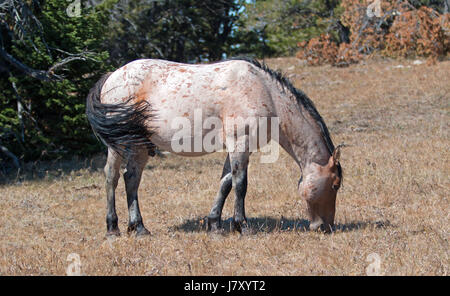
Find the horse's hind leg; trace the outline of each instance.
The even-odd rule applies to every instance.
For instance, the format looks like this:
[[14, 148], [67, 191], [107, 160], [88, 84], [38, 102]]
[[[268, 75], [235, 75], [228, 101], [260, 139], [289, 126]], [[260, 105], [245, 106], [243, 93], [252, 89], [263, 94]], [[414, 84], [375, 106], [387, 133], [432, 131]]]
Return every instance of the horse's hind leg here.
[[230, 161], [228, 154], [223, 168], [219, 191], [216, 196], [215, 200], [207, 219], [208, 225], [208, 231], [219, 231], [221, 226], [221, 216], [223, 207], [226, 199], [230, 192], [232, 188], [232, 179]]
[[104, 170], [106, 178], [107, 209], [106, 221], [107, 227], [107, 236], [120, 236], [120, 231], [118, 225], [118, 218], [116, 213], [115, 204], [115, 190], [117, 186], [120, 175], [120, 166], [123, 158], [111, 149], [108, 149], [108, 153], [107, 160]]
[[150, 234], [150, 232], [144, 227], [139, 207], [138, 200], [138, 189], [140, 182], [143, 170], [144, 169], [148, 159], [148, 153], [146, 149], [138, 149], [130, 155], [128, 161], [125, 174], [124, 175], [127, 198], [127, 201], [129, 214], [128, 233], [135, 231], [137, 236]]

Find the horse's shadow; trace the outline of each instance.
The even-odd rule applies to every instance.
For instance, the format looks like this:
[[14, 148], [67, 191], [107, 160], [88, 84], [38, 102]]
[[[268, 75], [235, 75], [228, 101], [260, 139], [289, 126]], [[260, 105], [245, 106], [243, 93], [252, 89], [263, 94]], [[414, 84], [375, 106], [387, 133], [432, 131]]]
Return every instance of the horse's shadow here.
[[[310, 231], [310, 222], [304, 219], [286, 218], [285, 217], [277, 218], [267, 216], [263, 217], [255, 217], [246, 219], [251, 233], [255, 234], [260, 233], [285, 232], [303, 232]], [[361, 221], [342, 224], [343, 223], [337, 223], [334, 227], [334, 232], [347, 232], [361, 230], [370, 227], [380, 229], [394, 226], [387, 220], [385, 221]], [[173, 231], [192, 232], [199, 232], [207, 230], [207, 217], [196, 217], [198, 218], [189, 219], [178, 225], [171, 227]], [[224, 234], [232, 232], [232, 218], [222, 220], [222, 229]]]

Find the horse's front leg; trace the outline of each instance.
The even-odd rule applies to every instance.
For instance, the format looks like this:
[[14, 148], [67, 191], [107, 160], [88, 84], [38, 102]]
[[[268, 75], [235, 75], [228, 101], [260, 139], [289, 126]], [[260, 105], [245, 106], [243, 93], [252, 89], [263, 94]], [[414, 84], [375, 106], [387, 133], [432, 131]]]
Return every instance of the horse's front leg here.
[[208, 231], [219, 232], [221, 229], [221, 216], [223, 207], [226, 199], [230, 192], [232, 188], [232, 181], [231, 168], [230, 164], [229, 155], [227, 155], [226, 161], [225, 161], [220, 182], [220, 187], [219, 191], [216, 196], [215, 200], [207, 219], [208, 227]]
[[120, 166], [123, 158], [111, 149], [108, 149], [108, 153], [107, 160], [104, 170], [106, 178], [107, 211], [106, 217], [107, 231], [106, 236], [120, 236], [120, 231], [118, 225], [118, 218], [116, 213], [115, 202], [115, 190], [117, 186], [120, 175]]
[[247, 173], [249, 157], [249, 152], [234, 152], [230, 154], [230, 158], [232, 181], [232, 185], [235, 190], [235, 199], [233, 221], [232, 225], [233, 229], [238, 231], [242, 233], [246, 233], [249, 229], [245, 213], [245, 202], [244, 202], [247, 190]]
[[129, 157], [125, 174], [124, 175], [126, 192], [127, 196], [127, 201], [129, 214], [128, 233], [135, 231], [137, 236], [146, 235], [151, 234], [144, 226], [141, 215], [138, 200], [138, 190], [143, 170], [144, 169], [148, 159], [148, 154], [146, 149], [139, 149], [132, 153]]

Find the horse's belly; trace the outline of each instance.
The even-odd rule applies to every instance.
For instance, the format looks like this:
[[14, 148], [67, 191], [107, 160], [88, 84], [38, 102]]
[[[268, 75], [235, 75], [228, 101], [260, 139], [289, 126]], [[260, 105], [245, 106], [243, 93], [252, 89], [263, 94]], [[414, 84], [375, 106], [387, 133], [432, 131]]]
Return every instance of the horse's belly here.
[[150, 128], [155, 131], [151, 139], [154, 144], [160, 149], [184, 156], [199, 156], [214, 152], [223, 149], [223, 129], [221, 120], [218, 112], [213, 112], [205, 110], [201, 108], [197, 108], [192, 110], [184, 110], [187, 112], [172, 112], [160, 110], [150, 124]]

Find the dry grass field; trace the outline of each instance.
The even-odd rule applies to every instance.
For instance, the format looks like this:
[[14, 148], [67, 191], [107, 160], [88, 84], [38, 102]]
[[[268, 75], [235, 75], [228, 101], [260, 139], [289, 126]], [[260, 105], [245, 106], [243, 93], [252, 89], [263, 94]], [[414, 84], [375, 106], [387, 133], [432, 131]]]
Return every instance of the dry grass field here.
[[310, 96], [328, 125], [335, 144], [345, 143], [341, 158], [344, 174], [343, 186], [338, 194], [336, 218], [337, 230], [332, 235], [308, 231], [305, 204], [295, 193], [300, 171], [284, 151], [275, 164], [260, 164], [258, 154], [254, 155], [249, 168], [249, 186], [246, 201], [247, 216], [255, 233], [243, 236], [229, 231], [229, 224], [232, 213], [232, 195], [227, 201], [223, 214], [225, 235], [211, 235], [206, 232], [203, 219], [208, 213], [217, 189], [225, 154], [219, 153], [199, 158], [185, 158], [173, 155], [149, 160], [139, 191], [141, 209], [145, 224], [153, 235], [140, 239], [125, 234], [128, 217], [123, 179], [117, 188], [117, 208], [122, 236], [113, 240], [106, 239], [104, 178], [102, 173], [103, 155], [95, 159], [29, 165], [27, 177], [17, 176], [0, 185], [0, 275], [65, 275], [69, 265], [68, 254], [80, 254], [81, 274], [90, 275], [365, 275], [376, 263], [369, 254], [376, 253], [379, 257], [379, 275], [448, 275], [449, 271], [450, 113], [450, 60], [435, 65], [415, 64], [411, 61], [371, 61], [346, 68], [308, 67], [295, 58], [284, 58], [267, 61], [272, 68], [283, 70], [295, 85]]

